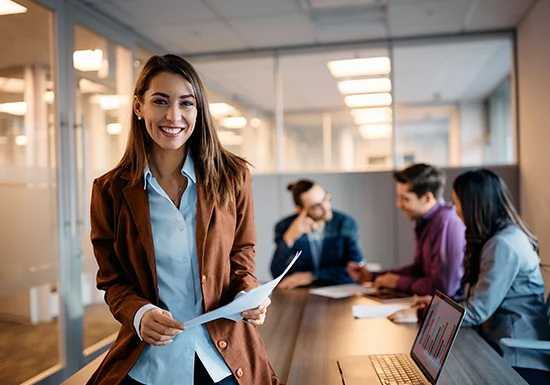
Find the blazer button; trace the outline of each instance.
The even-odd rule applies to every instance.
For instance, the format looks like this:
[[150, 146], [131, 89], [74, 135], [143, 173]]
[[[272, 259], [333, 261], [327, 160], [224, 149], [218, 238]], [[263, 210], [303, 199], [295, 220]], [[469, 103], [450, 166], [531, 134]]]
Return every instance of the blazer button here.
[[223, 340], [219, 340], [221, 341], [218, 341], [218, 347], [221, 349], [225, 349], [227, 346], [227, 342]]
[[243, 368], [238, 368], [235, 373], [238, 378], [239, 378], [243, 377], [244, 373], [242, 369]]
[[201, 278], [203, 285], [205, 283], [207, 279], [206, 275], [202, 275], [202, 280]]

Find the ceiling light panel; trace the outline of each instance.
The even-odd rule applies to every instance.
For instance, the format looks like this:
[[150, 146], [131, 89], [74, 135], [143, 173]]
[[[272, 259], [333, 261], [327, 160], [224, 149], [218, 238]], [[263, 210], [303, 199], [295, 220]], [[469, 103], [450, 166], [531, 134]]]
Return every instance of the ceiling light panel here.
[[27, 12], [27, 8], [13, 1], [9, 0], [0, 0], [0, 15], [7, 15], [25, 13]]
[[347, 107], [352, 108], [363, 107], [367, 107], [390, 106], [392, 103], [392, 99], [391, 94], [387, 93], [376, 93], [374, 94], [367, 94], [353, 95], [349, 95], [344, 98], [344, 101]]
[[348, 80], [338, 82], [338, 88], [341, 94], [346, 95], [355, 94], [372, 93], [391, 92], [391, 80], [388, 78], [374, 78], [372, 79]]
[[364, 125], [359, 127], [359, 130], [364, 139], [386, 139], [391, 137], [392, 131], [392, 126], [389, 124], [380, 124], [376, 125]]
[[391, 63], [389, 57], [376, 57], [372, 58], [367, 58], [331, 61], [327, 63], [327, 65], [333, 77], [338, 78], [345, 78], [350, 77], [365, 76], [388, 75], [391, 71]]
[[354, 119], [355, 123], [359, 125], [377, 123], [391, 123], [393, 118], [392, 111], [391, 107], [382, 107], [380, 108], [369, 108], [355, 109], [351, 110], [351, 114]]
[[221, 125], [226, 128], [234, 129], [238, 129], [243, 128], [245, 127], [247, 123], [247, 119], [245, 117], [241, 116], [236, 116], [238, 117], [229, 117], [225, 118], [221, 121]]
[[85, 72], [95, 71], [99, 71], [101, 69], [103, 61], [103, 51], [99, 49], [94, 50], [85, 50], [75, 51], [73, 54], [73, 62], [75, 69]]

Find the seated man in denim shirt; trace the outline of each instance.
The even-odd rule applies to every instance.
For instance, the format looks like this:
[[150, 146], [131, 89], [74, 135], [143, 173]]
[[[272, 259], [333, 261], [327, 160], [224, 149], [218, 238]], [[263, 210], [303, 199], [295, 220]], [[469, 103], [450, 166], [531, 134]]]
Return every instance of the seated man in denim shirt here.
[[312, 181], [306, 180], [302, 180], [289, 184], [288, 189], [292, 193], [295, 206], [296, 214], [281, 220], [275, 227], [275, 237], [276, 249], [271, 264], [271, 272], [274, 277], [280, 275], [298, 250], [302, 250], [302, 254], [288, 274], [279, 284], [279, 288], [290, 289], [315, 283], [317, 285], [332, 285], [349, 283], [353, 282], [347, 271], [348, 262], [362, 262], [363, 257], [358, 244], [358, 227], [356, 221], [348, 215], [332, 210], [330, 193], [326, 192], [321, 186]]

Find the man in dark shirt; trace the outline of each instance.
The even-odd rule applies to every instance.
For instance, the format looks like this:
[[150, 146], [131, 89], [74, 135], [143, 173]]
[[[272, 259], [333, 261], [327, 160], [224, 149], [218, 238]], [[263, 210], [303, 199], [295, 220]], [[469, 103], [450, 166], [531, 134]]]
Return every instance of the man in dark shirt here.
[[419, 295], [431, 295], [438, 289], [452, 298], [461, 291], [461, 281], [464, 273], [463, 260], [465, 245], [465, 227], [456, 213], [454, 206], [445, 203], [442, 198], [445, 185], [445, 174], [438, 168], [424, 164], [418, 164], [410, 167], [393, 175], [396, 182], [397, 196], [397, 206], [409, 220], [415, 221], [415, 251], [413, 263], [393, 270], [377, 273], [373, 273], [358, 264], [351, 262], [348, 266], [348, 271], [355, 281], [359, 282], [374, 281], [376, 286], [385, 287]]
[[362, 261], [363, 257], [358, 244], [358, 227], [356, 221], [348, 215], [332, 210], [331, 195], [323, 189], [320, 185], [308, 180], [301, 180], [288, 186], [292, 193], [295, 205], [296, 214], [281, 220], [275, 227], [275, 237], [276, 249], [271, 264], [271, 272], [274, 277], [280, 275], [298, 250], [302, 250], [302, 254], [278, 287], [284, 289], [291, 289], [312, 284], [321, 285], [331, 285], [349, 283], [353, 282], [347, 271], [348, 262], [353, 261], [358, 263]]

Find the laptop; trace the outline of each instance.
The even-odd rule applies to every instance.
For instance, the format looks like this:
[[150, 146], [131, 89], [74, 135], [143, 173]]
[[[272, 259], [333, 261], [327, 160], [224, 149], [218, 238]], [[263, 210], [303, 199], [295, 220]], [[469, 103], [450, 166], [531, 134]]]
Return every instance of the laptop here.
[[437, 290], [426, 312], [426, 316], [420, 327], [411, 350], [409, 354], [396, 354], [357, 356], [349, 356], [341, 359], [337, 362], [344, 385], [387, 384], [415, 384], [422, 385], [437, 384], [450, 351], [464, 317], [465, 309]]

